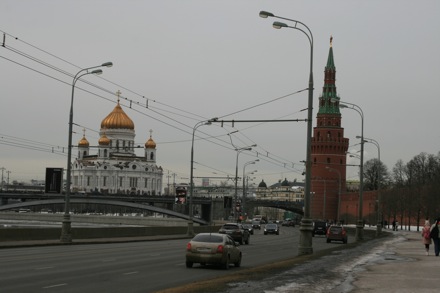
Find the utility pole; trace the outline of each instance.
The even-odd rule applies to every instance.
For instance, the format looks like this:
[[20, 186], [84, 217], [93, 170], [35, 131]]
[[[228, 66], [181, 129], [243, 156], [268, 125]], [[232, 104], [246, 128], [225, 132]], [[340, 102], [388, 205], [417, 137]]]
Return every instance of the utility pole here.
[[1, 184], [1, 190], [0, 191], [3, 192], [4, 177], [3, 176], [4, 173], [3, 173], [6, 169], [7, 168], [1, 167], [0, 170], [2, 171]]
[[6, 171], [7, 175], [7, 189], [8, 191], [9, 181], [9, 173], [10, 175], [11, 171]]

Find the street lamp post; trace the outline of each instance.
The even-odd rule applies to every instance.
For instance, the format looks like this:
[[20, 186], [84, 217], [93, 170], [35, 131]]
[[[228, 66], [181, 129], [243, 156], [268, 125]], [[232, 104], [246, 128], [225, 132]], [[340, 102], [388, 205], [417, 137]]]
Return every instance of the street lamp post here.
[[327, 169], [331, 172], [336, 172], [338, 174], [339, 180], [338, 197], [337, 217], [337, 222], [341, 221], [340, 220], [340, 211], [341, 193], [341, 174], [339, 170], [326, 166], [326, 170]]
[[[306, 151], [306, 165], [305, 188], [304, 211], [304, 216], [301, 221], [300, 228], [300, 238], [298, 252], [299, 255], [313, 254], [312, 241], [312, 233], [313, 227], [311, 217], [310, 201], [311, 177], [311, 148], [313, 104], [313, 35], [310, 29], [303, 23], [299, 21], [278, 16], [266, 11], [260, 11], [259, 16], [263, 18], [272, 17], [294, 22], [294, 26], [289, 26], [283, 23], [277, 22], [273, 22], [273, 27], [279, 29], [284, 27], [299, 30], [307, 36], [310, 46], [310, 62], [308, 94], [307, 136]], [[297, 25], [303, 26], [306, 30], [303, 29]]]
[[193, 210], [192, 203], [194, 184], [193, 180], [194, 176], [193, 177], [194, 153], [194, 139], [197, 128], [203, 125], [211, 125], [213, 121], [217, 119], [215, 118], [214, 118], [207, 121], [201, 121], [197, 123], [196, 124], [193, 128], [192, 138], [191, 151], [190, 173], [190, 186], [189, 207], [189, 216], [187, 234], [189, 236], [193, 236], [195, 235], [193, 227]]
[[[97, 75], [102, 73], [102, 69], [95, 69], [100, 67], [110, 67], [113, 65], [112, 62], [107, 62], [100, 65], [87, 68], [81, 70], [77, 72], [73, 79], [72, 86], [71, 101], [69, 118], [68, 147], [67, 169], [66, 176], [66, 185], [65, 206], [62, 224], [62, 229], [61, 234], [60, 241], [64, 243], [72, 243], [71, 227], [70, 212], [71, 176], [71, 170], [72, 144], [73, 122], [73, 111], [74, 91], [76, 82], [84, 75], [93, 74], [97, 74]], [[94, 69], [92, 72], [88, 70]]]
[[[234, 220], [237, 221], [236, 205], [238, 201], [238, 160], [239, 154], [243, 151], [248, 151], [252, 150], [252, 147], [256, 147], [256, 144], [254, 144], [254, 145], [246, 147], [239, 148], [235, 148], [236, 153], [237, 151], [236, 159], [236, 163], [235, 182], [235, 190], [234, 197], [235, 203], [234, 210]], [[232, 142], [232, 139], [231, 140]]]
[[360, 172], [359, 176], [360, 180], [359, 193], [358, 216], [358, 219], [356, 227], [356, 233], [355, 237], [357, 242], [363, 240], [363, 182], [363, 172], [364, 150], [364, 115], [362, 109], [357, 105], [352, 103], [344, 102], [339, 101], [339, 99], [331, 99], [332, 102], [338, 102], [340, 108], [346, 108], [354, 110], [360, 115], [361, 119], [361, 137], [360, 135], [361, 140], [360, 163]]
[[376, 236], [380, 235], [382, 231], [382, 217], [381, 212], [382, 214], [381, 201], [380, 185], [381, 181], [381, 169], [380, 148], [379, 142], [371, 138], [364, 138], [365, 142], [368, 142], [373, 144], [377, 147], [378, 153], [378, 164], [377, 177], [378, 175], [377, 184], [377, 197], [378, 195], [377, 204], [377, 221], [376, 232]]
[[245, 170], [246, 166], [253, 164], [254, 164], [259, 161], [259, 159], [255, 159], [257, 160], [250, 161], [244, 164], [243, 167], [243, 198], [247, 197], [246, 196], [245, 189], [245, 180], [244, 182], [245, 174]]
[[[259, 159], [255, 159], [257, 160], [250, 161], [244, 164], [243, 167], [243, 175], [242, 179], [243, 183], [243, 190], [242, 203], [243, 201], [242, 208], [244, 212], [244, 207], [246, 199], [246, 194], [245, 177], [245, 170], [246, 166], [253, 164], [254, 164], [259, 161]], [[253, 171], [256, 172], [256, 171], [257, 170]]]

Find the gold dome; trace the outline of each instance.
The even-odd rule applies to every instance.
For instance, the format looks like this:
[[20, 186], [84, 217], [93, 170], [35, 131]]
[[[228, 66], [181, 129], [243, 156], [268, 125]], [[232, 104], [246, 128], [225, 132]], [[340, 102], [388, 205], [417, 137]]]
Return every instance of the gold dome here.
[[152, 138], [151, 139], [151, 135], [150, 137], [146, 143], [145, 144], [145, 148], [155, 149], [156, 148], [156, 144]]
[[105, 134], [105, 132], [100, 138], [98, 142], [100, 146], [101, 145], [108, 145], [110, 144], [110, 140]]
[[101, 125], [101, 129], [134, 129], [134, 124], [133, 122], [123, 110], [120, 105], [118, 100], [117, 104], [111, 113], [105, 118], [102, 120]]
[[85, 136], [84, 134], [82, 138], [78, 143], [78, 147], [89, 147], [89, 143], [87, 139], [86, 140]]

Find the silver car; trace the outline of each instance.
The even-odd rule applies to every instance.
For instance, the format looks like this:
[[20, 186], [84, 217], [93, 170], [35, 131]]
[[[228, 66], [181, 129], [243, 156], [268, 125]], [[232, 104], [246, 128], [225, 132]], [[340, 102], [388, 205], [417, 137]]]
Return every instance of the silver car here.
[[220, 265], [224, 268], [228, 270], [231, 263], [238, 267], [241, 265], [242, 253], [239, 247], [239, 243], [235, 242], [229, 235], [216, 233], [199, 233], [187, 244], [186, 253], [186, 267], [191, 268], [194, 263], [199, 263], [203, 266], [207, 264], [213, 264]]

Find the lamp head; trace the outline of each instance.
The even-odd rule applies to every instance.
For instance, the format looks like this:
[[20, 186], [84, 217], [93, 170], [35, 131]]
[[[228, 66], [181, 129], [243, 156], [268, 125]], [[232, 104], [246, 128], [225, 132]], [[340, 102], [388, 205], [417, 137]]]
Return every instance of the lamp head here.
[[279, 29], [288, 27], [288, 25], [284, 23], [280, 22], [275, 22], [274, 21], [273, 26], [275, 29]]
[[103, 67], [112, 67], [113, 65], [113, 63], [111, 62], [106, 62], [101, 65]]
[[100, 69], [95, 69], [97, 70], [94, 70], [90, 73], [92, 74], [99, 75], [103, 73], [104, 72]]
[[262, 18], [274, 17], [274, 14], [271, 13], [266, 11], [260, 11], [259, 16]]

